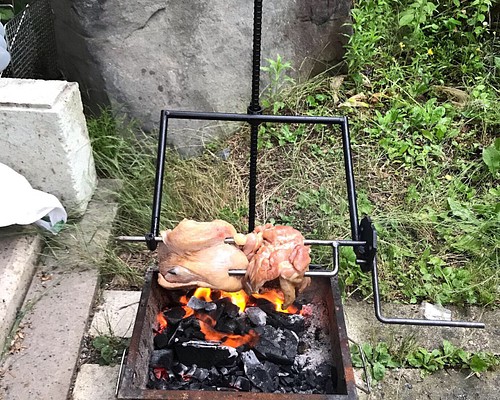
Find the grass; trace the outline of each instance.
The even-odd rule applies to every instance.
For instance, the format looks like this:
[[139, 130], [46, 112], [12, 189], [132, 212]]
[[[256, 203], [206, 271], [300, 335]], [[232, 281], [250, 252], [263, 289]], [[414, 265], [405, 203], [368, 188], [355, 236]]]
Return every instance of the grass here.
[[[265, 90], [263, 102], [268, 113], [318, 115], [349, 115], [360, 214], [371, 214], [380, 236], [379, 256], [382, 294], [386, 300], [415, 303], [424, 300], [445, 304], [476, 304], [494, 307], [499, 305], [500, 213], [500, 144], [497, 140], [500, 116], [497, 82], [496, 36], [484, 24], [490, 5], [489, 0], [477, 0], [475, 7], [462, 7], [450, 2], [368, 0], [358, 3], [353, 13], [354, 34], [349, 43], [346, 56], [349, 72], [348, 76], [334, 76], [327, 72], [299, 86], [287, 77], [291, 65], [280, 59], [268, 64], [265, 71], [275, 78], [274, 86]], [[348, 217], [340, 133], [321, 126], [313, 127], [262, 124], [259, 133], [257, 221], [294, 225], [310, 238], [349, 238]], [[226, 140], [211, 143], [200, 157], [185, 159], [168, 150], [161, 226], [167, 229], [184, 217], [203, 220], [223, 217], [243, 232], [247, 227], [248, 129], [243, 128]], [[142, 234], [148, 231], [155, 165], [155, 139], [105, 113], [99, 118], [88, 123], [100, 176], [123, 179], [124, 188], [120, 195], [121, 212], [116, 231], [121, 234]], [[352, 251], [344, 250], [340, 277], [347, 295], [356, 293], [368, 298], [371, 293], [371, 279], [356, 266]], [[327, 256], [321, 249], [314, 249], [314, 262], [326, 262]], [[129, 245], [120, 250], [122, 258], [136, 249]], [[230, 156], [224, 161], [219, 155], [222, 150]]]

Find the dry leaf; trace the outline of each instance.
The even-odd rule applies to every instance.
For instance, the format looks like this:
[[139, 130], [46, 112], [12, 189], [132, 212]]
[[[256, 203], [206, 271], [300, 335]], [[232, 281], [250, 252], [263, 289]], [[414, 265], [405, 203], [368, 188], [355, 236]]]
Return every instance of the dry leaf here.
[[366, 104], [367, 97], [364, 93], [360, 93], [351, 97], [345, 102], [340, 104], [339, 107], [352, 107], [356, 108], [358, 107], [367, 108], [371, 106], [367, 103]]
[[469, 95], [464, 91], [456, 88], [445, 86], [434, 86], [437, 91], [442, 93], [446, 95], [450, 101], [457, 106], [462, 107], [466, 104], [469, 98]]

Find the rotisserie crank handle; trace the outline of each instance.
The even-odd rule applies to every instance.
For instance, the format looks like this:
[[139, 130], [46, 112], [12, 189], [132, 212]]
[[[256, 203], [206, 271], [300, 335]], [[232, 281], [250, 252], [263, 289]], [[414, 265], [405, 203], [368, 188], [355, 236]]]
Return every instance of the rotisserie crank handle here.
[[379, 286], [376, 254], [377, 250], [377, 232], [369, 217], [365, 216], [361, 222], [359, 227], [360, 237], [364, 244], [363, 246], [358, 246], [357, 262], [365, 273], [372, 272], [372, 280], [374, 304], [376, 318], [382, 323], [391, 324], [431, 326], [454, 327], [477, 328], [484, 328], [485, 324], [476, 322], [460, 321], [430, 320], [426, 319], [395, 318], [382, 316]]
[[378, 282], [378, 272], [376, 259], [374, 259], [372, 266], [372, 275], [373, 293], [375, 313], [377, 319], [381, 322], [387, 324], [414, 325], [427, 326], [450, 327], [477, 328], [486, 328], [484, 323], [464, 321], [429, 320], [425, 319], [398, 318], [386, 317], [382, 315], [379, 289]]

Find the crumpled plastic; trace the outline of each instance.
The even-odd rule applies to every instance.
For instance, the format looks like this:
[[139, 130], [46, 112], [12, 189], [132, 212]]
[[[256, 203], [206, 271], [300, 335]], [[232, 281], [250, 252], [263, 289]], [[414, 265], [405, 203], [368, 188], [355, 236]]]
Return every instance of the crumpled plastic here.
[[53, 195], [33, 188], [26, 178], [9, 167], [1, 163], [0, 164], [0, 227], [15, 225], [23, 225], [34, 224], [50, 231], [55, 234], [59, 232], [64, 224], [67, 220], [67, 213], [57, 197]]

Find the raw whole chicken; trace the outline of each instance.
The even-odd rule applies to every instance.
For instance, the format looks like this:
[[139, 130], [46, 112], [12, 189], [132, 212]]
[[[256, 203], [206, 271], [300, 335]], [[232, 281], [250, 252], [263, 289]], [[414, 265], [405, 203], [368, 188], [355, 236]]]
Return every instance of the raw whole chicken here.
[[158, 281], [160, 285], [168, 289], [186, 288], [198, 286], [227, 291], [238, 291], [242, 289], [242, 277], [229, 276], [228, 269], [246, 269], [248, 265], [248, 260], [244, 253], [235, 246], [223, 243], [226, 237], [237, 237], [236, 229], [230, 224], [221, 220], [215, 220], [211, 222], [200, 222], [184, 219], [174, 229], [160, 232], [164, 242], [159, 244], [158, 250], [159, 264], [159, 272]]
[[[310, 282], [310, 278], [303, 277], [310, 264], [310, 248], [304, 245], [304, 237], [294, 228], [287, 226], [274, 226], [270, 224], [256, 227], [254, 231], [248, 235], [238, 234], [232, 225], [222, 220], [215, 220], [211, 222], [200, 222], [184, 219], [174, 229], [161, 232], [163, 240], [158, 249], [160, 275], [158, 279], [159, 284], [167, 289], [185, 288], [197, 286], [233, 292], [243, 288], [249, 293], [258, 292], [265, 282], [279, 278], [281, 288], [284, 294], [283, 308], [287, 308], [295, 299], [296, 289], [303, 290]], [[235, 277], [228, 274], [228, 269], [247, 269], [245, 277]], [[224, 239], [234, 237], [235, 245], [225, 244]]]
[[270, 224], [256, 227], [254, 231], [243, 238], [237, 236], [235, 240], [241, 247], [250, 262], [245, 277], [244, 285], [247, 292], [254, 293], [259, 291], [265, 282], [279, 278], [281, 288], [284, 295], [284, 301], [283, 308], [285, 309], [292, 304], [296, 296], [296, 288], [300, 292], [309, 285], [311, 279], [304, 276], [310, 264], [310, 247], [304, 245], [304, 238], [300, 232], [289, 226], [274, 226]]

